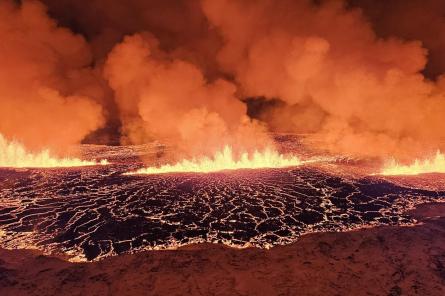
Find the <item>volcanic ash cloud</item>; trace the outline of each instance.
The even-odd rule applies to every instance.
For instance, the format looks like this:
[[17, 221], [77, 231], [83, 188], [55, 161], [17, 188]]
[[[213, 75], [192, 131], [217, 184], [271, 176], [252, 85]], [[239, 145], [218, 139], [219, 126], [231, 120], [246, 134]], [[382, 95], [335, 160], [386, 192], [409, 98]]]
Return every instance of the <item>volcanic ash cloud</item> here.
[[[309, 134], [307, 144], [336, 153], [356, 156], [389, 157], [411, 160], [438, 150], [444, 151], [445, 79], [440, 74], [445, 70], [441, 56], [443, 45], [440, 35], [445, 25], [439, 0], [388, 1], [392, 5], [363, 0], [334, 1], [284, 0], [279, 1], [265, 0], [178, 0], [160, 1], [150, 0], [106, 1], [44, 0], [52, 16], [60, 23], [71, 27], [72, 31], [59, 25], [46, 14], [44, 6], [38, 1], [0, 1], [1, 33], [0, 64], [0, 132], [8, 141], [17, 140], [30, 149], [62, 150], [66, 146], [80, 142], [103, 125], [114, 123], [122, 144], [146, 142], [156, 140], [171, 142], [190, 156], [211, 155], [228, 145], [237, 153], [262, 150], [272, 144], [265, 131], [283, 131]], [[253, 98], [265, 103], [255, 112], [255, 118], [247, 116], [248, 106]]]
[[193, 155], [210, 155], [228, 145], [233, 146], [235, 150], [250, 151], [263, 148], [270, 144], [264, 128], [260, 123], [247, 117], [246, 113], [247, 109], [246, 105], [237, 98], [235, 85], [223, 79], [218, 79], [212, 82], [207, 81], [199, 68], [190, 62], [173, 58], [159, 49], [157, 41], [149, 34], [137, 34], [132, 36], [127, 36], [121, 44], [117, 45], [109, 55], [105, 68], [105, 75], [116, 95], [115, 97], [123, 124], [124, 141], [129, 141], [133, 143], [150, 139], [167, 139], [175, 144], [186, 153]]
[[22, 5], [17, 5], [10, 1], [0, 1], [0, 34], [1, 38], [0, 59], [0, 133], [8, 139], [20, 141], [25, 144], [27, 148], [35, 150], [48, 149], [61, 152], [67, 146], [78, 143], [89, 133], [101, 126], [103, 119], [101, 107], [90, 94], [95, 94], [96, 98], [100, 97], [100, 92], [95, 85], [93, 71], [87, 67], [91, 62], [91, 57], [88, 49], [88, 45], [82, 37], [75, 35], [68, 30], [57, 26], [55, 22], [48, 17], [42, 4], [35, 1], [23, 1]]
[[394, 37], [382, 39], [377, 36], [359, 9], [347, 9], [342, 1], [323, 1], [317, 6], [311, 1], [272, 1], [268, 0], [250, 1], [202, 0], [203, 8], [210, 22], [221, 32], [225, 43], [218, 55], [218, 62], [224, 70], [234, 76], [245, 97], [279, 98], [286, 104], [270, 111], [264, 110], [261, 117], [279, 129], [298, 132], [309, 132], [314, 143], [335, 152], [353, 155], [410, 157], [426, 151], [439, 148], [444, 137], [443, 120], [445, 113], [444, 80], [440, 76], [436, 82], [426, 79], [421, 73], [426, 63], [427, 52], [419, 41], [407, 41]]

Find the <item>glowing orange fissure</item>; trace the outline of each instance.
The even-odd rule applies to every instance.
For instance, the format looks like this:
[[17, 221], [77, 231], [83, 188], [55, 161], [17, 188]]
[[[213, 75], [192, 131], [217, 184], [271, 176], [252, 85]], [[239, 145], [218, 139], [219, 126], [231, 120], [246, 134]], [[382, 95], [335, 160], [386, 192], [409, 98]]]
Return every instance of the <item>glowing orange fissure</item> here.
[[420, 160], [416, 159], [412, 164], [408, 165], [400, 165], [397, 161], [393, 159], [387, 162], [384, 166], [380, 174], [389, 176], [392, 175], [415, 175], [429, 173], [445, 173], [445, 155], [438, 150], [434, 157], [427, 159]]
[[297, 166], [309, 162], [300, 160], [298, 157], [291, 155], [285, 156], [271, 149], [266, 149], [262, 152], [256, 151], [251, 154], [246, 152], [241, 154], [240, 157], [236, 158], [230, 146], [225, 146], [223, 150], [215, 153], [213, 157], [202, 157], [198, 159], [184, 160], [172, 165], [168, 164], [158, 167], [154, 167], [142, 168], [134, 172], [126, 173], [127, 175], [144, 174], [184, 173], [188, 172], [207, 173], [227, 170], [248, 169], [273, 168], [281, 168]]
[[0, 167], [21, 168], [46, 168], [69, 167], [77, 167], [86, 166], [105, 165], [109, 164], [107, 160], [101, 160], [100, 162], [83, 160], [76, 158], [59, 158], [52, 156], [48, 149], [35, 153], [29, 152], [21, 143], [13, 141], [9, 142], [0, 134]]

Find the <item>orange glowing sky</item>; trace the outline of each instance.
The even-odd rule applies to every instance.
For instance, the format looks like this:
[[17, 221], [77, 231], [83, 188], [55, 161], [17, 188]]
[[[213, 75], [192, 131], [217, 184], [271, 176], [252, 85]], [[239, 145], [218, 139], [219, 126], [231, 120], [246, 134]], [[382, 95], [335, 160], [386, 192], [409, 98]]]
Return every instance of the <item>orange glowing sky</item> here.
[[[225, 161], [209, 160], [222, 147], [229, 146], [235, 151], [276, 151], [272, 134], [284, 132], [306, 135], [311, 149], [348, 157], [385, 159], [389, 156], [395, 159], [382, 173], [441, 171], [440, 158], [425, 162], [427, 151], [445, 151], [443, 120], [445, 116], [445, 38], [445, 8], [440, 0], [392, 1], [391, 6], [384, 1], [352, 0], [327, 1], [291, 0], [272, 1], [268, 0], [180, 0], [168, 1], [146, 0], [112, 0], [81, 1], [71, 0], [2, 0], [0, 4], [1, 25], [0, 70], [0, 133], [8, 143], [19, 142], [22, 148], [10, 148], [0, 156], [4, 166], [78, 166], [96, 163], [68, 156], [67, 148], [81, 143], [135, 145], [166, 140], [180, 148], [179, 163], [152, 170], [205, 170], [269, 166], [284, 167], [290, 162], [277, 154], [266, 152], [258, 160], [234, 160], [220, 152]], [[398, 164], [402, 160], [412, 160], [412, 166]]]

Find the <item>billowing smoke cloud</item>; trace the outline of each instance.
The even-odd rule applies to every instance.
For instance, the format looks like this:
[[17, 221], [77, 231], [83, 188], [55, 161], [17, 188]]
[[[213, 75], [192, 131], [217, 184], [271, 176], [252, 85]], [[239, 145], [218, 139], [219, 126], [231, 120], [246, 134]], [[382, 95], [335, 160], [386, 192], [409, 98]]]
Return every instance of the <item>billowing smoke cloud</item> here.
[[400, 157], [407, 157], [428, 149], [437, 149], [445, 137], [442, 120], [445, 110], [443, 78], [436, 84], [427, 80], [420, 72], [425, 68], [427, 52], [419, 41], [405, 41], [397, 38], [379, 39], [359, 10], [346, 9], [341, 1], [327, 1], [315, 6], [311, 1], [275, 1], [267, 0], [253, 1], [203, 0], [203, 7], [211, 23], [221, 30], [225, 43], [217, 58], [223, 69], [235, 76], [245, 97], [279, 98], [291, 107], [274, 109], [274, 113], [265, 115], [276, 127], [278, 122], [286, 122], [285, 128], [300, 132], [312, 132], [311, 140], [323, 147], [336, 152], [357, 155], [396, 155]]
[[[0, 2], [0, 31], [2, 38], [0, 49], [0, 132], [9, 138], [17, 138], [30, 147], [56, 147], [79, 142], [105, 122], [119, 122], [122, 126], [120, 136], [122, 144], [146, 142], [153, 140], [171, 141], [183, 151], [193, 155], [213, 152], [226, 144], [248, 150], [271, 145], [264, 131], [284, 131], [307, 134], [309, 143], [319, 148], [350, 155], [411, 157], [444, 147], [445, 130], [442, 121], [445, 114], [445, 80], [441, 75], [445, 70], [442, 54], [445, 44], [440, 34], [445, 26], [440, 0], [387, 1], [381, 3], [365, 0], [324, 1], [302, 0], [167, 0], [97, 0], [87, 1], [65, 0], [42, 0], [59, 25], [46, 15], [44, 6], [37, 1], [24, 1], [19, 5], [10, 0]], [[262, 120], [267, 126], [247, 117], [248, 106], [250, 114]]]
[[1, 38], [0, 57], [0, 133], [10, 140], [14, 139], [24, 143], [30, 149], [50, 148], [59, 151], [72, 144], [78, 143], [89, 133], [100, 127], [103, 121], [100, 104], [95, 102], [101, 98], [102, 90], [97, 84], [96, 73], [87, 66], [91, 63], [91, 56], [87, 44], [83, 38], [72, 33], [66, 29], [60, 28], [46, 15], [44, 6], [40, 2], [30, 1], [24, 1], [22, 5], [17, 5], [10, 1], [0, 1], [0, 34]]
[[239, 150], [251, 150], [264, 148], [269, 142], [263, 127], [257, 122], [248, 118], [246, 114], [247, 108], [235, 95], [236, 89], [235, 85], [227, 81], [220, 79], [211, 82], [207, 81], [198, 67], [188, 62], [172, 58], [166, 53], [159, 50], [157, 40], [147, 34], [139, 34], [132, 36], [126, 37], [123, 42], [114, 48], [109, 57], [105, 67], [105, 75], [115, 93], [123, 124], [124, 135], [130, 143], [144, 142], [150, 139], [162, 139], [173, 142], [178, 145], [180, 149], [193, 155], [209, 154], [221, 149], [226, 145], [230, 145]]
[[445, 60], [444, 56], [445, 46], [445, 38], [441, 37], [445, 35], [445, 6], [443, 0], [412, 0], [408, 1], [404, 0], [378, 1], [370, 0], [348, 0], [349, 5], [361, 8], [365, 17], [371, 21], [371, 25], [378, 35], [384, 37], [398, 36], [405, 39], [421, 41], [423, 46], [428, 49], [428, 62], [424, 72], [428, 77], [432, 78], [445, 73]]
[[43, 0], [43, 3], [47, 4], [52, 14], [64, 25], [69, 26], [86, 36], [91, 45], [96, 63], [102, 63], [115, 45], [120, 42], [124, 36], [131, 35], [142, 32], [149, 32], [155, 35], [161, 49], [166, 51], [178, 58], [187, 60], [202, 68], [206, 75], [214, 78], [218, 71], [215, 56], [221, 45], [221, 41], [217, 32], [209, 27], [206, 17], [201, 8], [200, 0], [92, 0], [88, 1], [68, 0]]

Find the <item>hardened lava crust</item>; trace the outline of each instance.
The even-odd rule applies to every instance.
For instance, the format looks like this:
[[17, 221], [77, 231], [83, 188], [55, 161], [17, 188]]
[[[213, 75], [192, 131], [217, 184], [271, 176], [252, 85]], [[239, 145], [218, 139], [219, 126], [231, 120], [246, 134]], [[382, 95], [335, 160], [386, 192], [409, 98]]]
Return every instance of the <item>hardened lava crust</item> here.
[[244, 170], [202, 174], [122, 175], [138, 167], [137, 158], [128, 157], [117, 148], [102, 148], [101, 153], [114, 156], [114, 165], [61, 169], [26, 169], [22, 170], [0, 169], [0, 248], [36, 248], [54, 254], [66, 254], [78, 260], [97, 260], [108, 256], [148, 249], [166, 249], [199, 242], [222, 243], [235, 247], [251, 246], [265, 248], [292, 243], [305, 233], [348, 230], [379, 225], [409, 225], [416, 221], [405, 212], [418, 204], [429, 202], [442, 201], [445, 196], [445, 191], [420, 189], [399, 185], [376, 176], [362, 177], [343, 177], [313, 165], [282, 169]]

